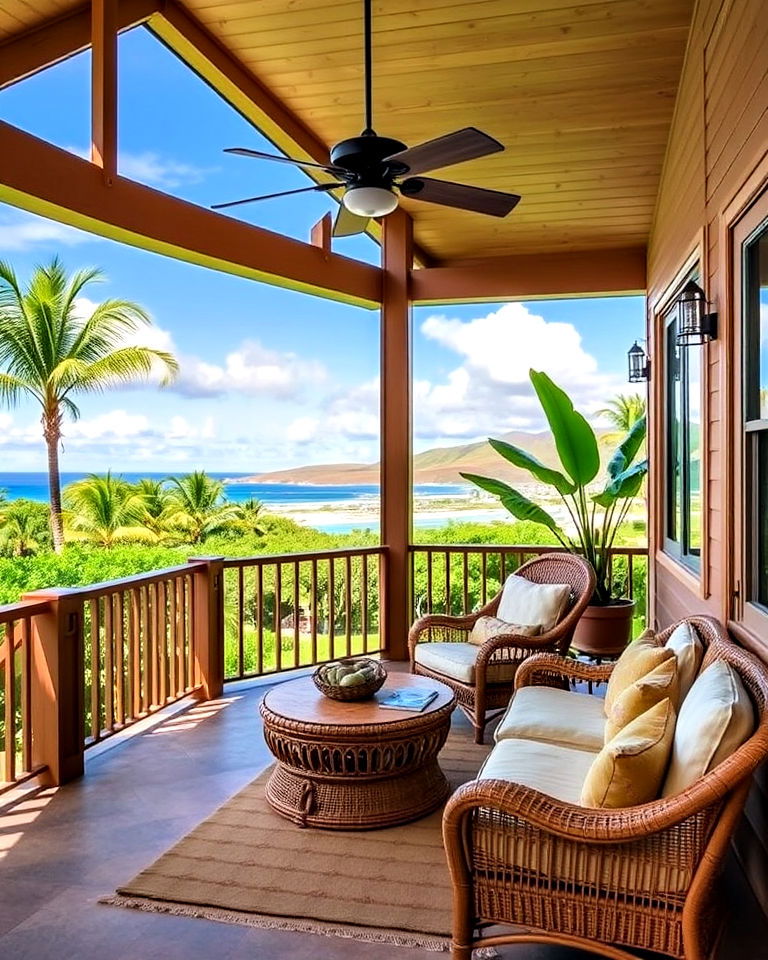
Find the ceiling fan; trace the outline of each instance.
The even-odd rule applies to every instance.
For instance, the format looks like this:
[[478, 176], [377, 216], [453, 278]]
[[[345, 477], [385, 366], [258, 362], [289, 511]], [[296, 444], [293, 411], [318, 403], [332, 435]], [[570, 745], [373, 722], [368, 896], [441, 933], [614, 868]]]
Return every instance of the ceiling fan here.
[[245, 148], [227, 148], [225, 152], [250, 157], [287, 163], [306, 168], [320, 169], [336, 177], [332, 182], [214, 205], [211, 209], [223, 209], [262, 200], [310, 192], [326, 192], [341, 187], [345, 189], [333, 229], [333, 236], [347, 236], [365, 232], [370, 218], [386, 216], [398, 207], [398, 191], [405, 197], [497, 217], [505, 217], [520, 201], [519, 195], [420, 176], [424, 172], [503, 151], [504, 147], [499, 141], [473, 127], [467, 127], [410, 148], [398, 140], [377, 135], [372, 127], [371, 30], [371, 0], [364, 0], [365, 62], [365, 128], [360, 136], [342, 140], [330, 150], [330, 164], [320, 164], [270, 154]]

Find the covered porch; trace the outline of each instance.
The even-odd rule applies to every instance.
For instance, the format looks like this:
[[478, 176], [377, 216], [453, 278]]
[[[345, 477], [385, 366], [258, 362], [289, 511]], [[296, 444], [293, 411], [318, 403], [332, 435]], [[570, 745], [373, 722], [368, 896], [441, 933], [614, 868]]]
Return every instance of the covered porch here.
[[[52, 955], [93, 956], [317, 956], [390, 957], [392, 947], [288, 933], [98, 908], [94, 900], [125, 881], [252, 779], [269, 760], [255, 711], [264, 687], [232, 684], [275, 679], [342, 655], [369, 654], [405, 669], [409, 625], [422, 612], [464, 614], [486, 600], [488, 587], [546, 548], [511, 544], [500, 548], [415, 545], [412, 530], [412, 306], [422, 304], [646, 294], [650, 462], [648, 549], [614, 551], [629, 598], [637, 576], [648, 574], [648, 625], [660, 628], [695, 612], [713, 615], [748, 651], [768, 659], [764, 524], [764, 455], [749, 453], [766, 415], [745, 417], [741, 375], [747, 350], [746, 251], [768, 216], [768, 50], [760, 0], [585, 3], [504, 2], [380, 4], [378, 110], [411, 145], [465, 124], [489, 127], [508, 149], [491, 160], [467, 164], [467, 178], [490, 189], [520, 189], [529, 199], [504, 222], [403, 199], [397, 210], [369, 227], [383, 249], [379, 267], [334, 253], [330, 217], [312, 226], [306, 244], [223, 216], [129, 180], [119, 172], [117, 38], [122, 30], [146, 27], [281, 149], [297, 159], [326, 164], [330, 145], [357, 132], [360, 81], [358, 3], [299, 4], [152, 0], [95, 0], [89, 5], [47, 0], [33, 5], [9, 2], [0, 11], [0, 86], [15, 83], [85, 48], [92, 50], [91, 157], [83, 160], [0, 120], [0, 201], [97, 234], [210, 268], [381, 311], [381, 546], [326, 554], [191, 559], [187, 565], [112, 583], [37, 592], [0, 611], [6, 740], [1, 790], [13, 803], [0, 821], [4, 869], [14, 876], [0, 930], [0, 953], [29, 958]], [[701, 376], [690, 385], [700, 409], [699, 497], [691, 497], [691, 462], [672, 462], [668, 441], [674, 387], [668, 326], [681, 289], [694, 276], [718, 315], [717, 335], [700, 347]], [[758, 772], [729, 862], [728, 927], [718, 958], [761, 955], [767, 899], [764, 773]], [[185, 710], [128, 741], [127, 730], [175, 708]], [[576, 957], [568, 948], [528, 946], [526, 958]]]

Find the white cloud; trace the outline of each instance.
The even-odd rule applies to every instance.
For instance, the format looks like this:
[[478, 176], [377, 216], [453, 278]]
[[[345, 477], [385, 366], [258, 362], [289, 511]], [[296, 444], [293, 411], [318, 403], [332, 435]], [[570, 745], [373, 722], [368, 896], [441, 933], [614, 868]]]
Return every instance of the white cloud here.
[[211, 170], [161, 156], [153, 152], [144, 152], [136, 154], [120, 152], [118, 166], [121, 175], [145, 184], [166, 189], [173, 189], [186, 185], [200, 183]]
[[596, 359], [584, 349], [579, 331], [571, 323], [549, 322], [520, 303], [510, 303], [491, 313], [466, 321], [441, 315], [429, 316], [420, 327], [424, 336], [457, 355], [462, 362], [439, 383], [423, 380], [414, 383], [414, 414], [416, 435], [425, 439], [472, 439], [493, 433], [515, 430], [534, 431], [547, 429], [547, 425], [529, 381], [529, 368], [543, 370], [572, 397], [576, 408], [588, 415], [594, 414], [610, 396], [626, 386], [620, 377], [599, 371]]
[[302, 394], [306, 386], [316, 386], [327, 380], [327, 371], [324, 365], [318, 361], [305, 359], [292, 352], [283, 352], [270, 349], [255, 340], [247, 340], [227, 355], [223, 364], [210, 363], [195, 357], [180, 356], [180, 374], [171, 389], [188, 397], [211, 397], [231, 393], [239, 393], [249, 396], [263, 395], [279, 399], [292, 399]]
[[20, 211], [11, 217], [4, 216], [0, 223], [0, 256], [12, 252], [24, 252], [42, 245], [60, 246], [58, 245], [73, 246], [100, 239], [90, 234], [60, 223]]

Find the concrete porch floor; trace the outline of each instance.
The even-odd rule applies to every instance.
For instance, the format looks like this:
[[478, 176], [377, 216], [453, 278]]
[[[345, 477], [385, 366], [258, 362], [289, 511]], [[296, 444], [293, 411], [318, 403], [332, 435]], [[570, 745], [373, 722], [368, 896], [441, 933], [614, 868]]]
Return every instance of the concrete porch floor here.
[[[97, 901], [145, 867], [254, 778], [272, 760], [263, 741], [257, 706], [268, 687], [229, 689], [219, 701], [197, 705], [89, 760], [85, 778], [58, 790], [43, 791], [0, 814], [0, 960], [210, 960], [239, 960], [243, 958], [362, 960], [420, 960], [441, 955], [426, 951], [152, 914], [101, 906]], [[736, 864], [729, 865], [729, 924], [718, 960], [768, 957], [768, 928]], [[564, 949], [518, 946], [502, 952], [509, 960], [583, 960], [587, 955]], [[453, 722], [464, 726], [463, 716]]]

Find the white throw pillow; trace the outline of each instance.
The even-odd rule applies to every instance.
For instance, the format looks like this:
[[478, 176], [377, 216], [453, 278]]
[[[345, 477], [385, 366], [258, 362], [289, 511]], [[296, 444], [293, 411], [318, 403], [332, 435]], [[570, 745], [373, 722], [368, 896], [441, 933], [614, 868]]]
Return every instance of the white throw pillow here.
[[674, 737], [671, 761], [661, 796], [675, 795], [682, 792], [728, 757], [745, 742], [754, 730], [754, 712], [751, 700], [737, 672], [725, 660], [715, 660], [697, 677], [680, 709]]
[[503, 589], [497, 613], [498, 619], [511, 623], [535, 625], [540, 625], [542, 633], [548, 632], [557, 624], [566, 608], [572, 589], [570, 584], [542, 584], [534, 583], [522, 577], [513, 574], [508, 577]]
[[665, 647], [673, 651], [677, 662], [677, 672], [679, 687], [679, 703], [682, 704], [690, 689], [696, 679], [703, 656], [703, 646], [694, 627], [688, 621], [682, 621], [666, 641]]
[[495, 617], [481, 616], [476, 621], [468, 638], [469, 644], [482, 645], [488, 640], [500, 635], [513, 635], [533, 637], [541, 633], [541, 628], [539, 624], [529, 625], [510, 623]]

